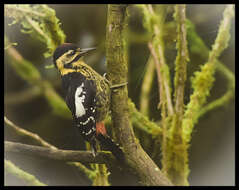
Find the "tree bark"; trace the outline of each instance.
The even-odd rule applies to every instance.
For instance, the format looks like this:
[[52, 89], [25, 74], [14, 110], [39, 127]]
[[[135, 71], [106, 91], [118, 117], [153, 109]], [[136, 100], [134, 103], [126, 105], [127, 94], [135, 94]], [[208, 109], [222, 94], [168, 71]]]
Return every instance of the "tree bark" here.
[[38, 156], [46, 158], [60, 161], [71, 162], [93, 163], [103, 164], [114, 163], [116, 164], [116, 161], [113, 156], [110, 152], [104, 152], [102, 151], [97, 153], [96, 158], [92, 155], [91, 151], [82, 151], [62, 150], [58, 149], [56, 150], [49, 148], [18, 143], [6, 141], [5, 140], [4, 145], [5, 151], [8, 152], [20, 153], [25, 155], [34, 156]]
[[[111, 99], [111, 106], [113, 125], [113, 130], [119, 143], [121, 144], [125, 153], [126, 160], [126, 164], [128, 164], [140, 178], [140, 182], [144, 185], [151, 185], [168, 186], [173, 184], [163, 175], [161, 171], [142, 148], [138, 141], [135, 137], [129, 118], [128, 98], [128, 94], [127, 85], [119, 88], [112, 90]], [[106, 55], [107, 61], [108, 77], [110, 81], [113, 86], [119, 84], [127, 82], [128, 67], [127, 62], [127, 58], [125, 46], [124, 36], [123, 32], [126, 25], [126, 5], [108, 5], [107, 27], [106, 30]]]

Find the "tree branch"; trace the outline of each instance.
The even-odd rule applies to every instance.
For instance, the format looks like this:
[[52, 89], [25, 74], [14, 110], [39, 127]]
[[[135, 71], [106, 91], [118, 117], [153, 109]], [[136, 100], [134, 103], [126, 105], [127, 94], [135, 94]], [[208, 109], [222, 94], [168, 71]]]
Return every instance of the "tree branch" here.
[[154, 64], [152, 56], [151, 55], [148, 59], [146, 66], [146, 70], [142, 84], [140, 96], [140, 112], [143, 114], [148, 116], [149, 114], [149, 100], [151, 88], [152, 88], [153, 80], [155, 72], [154, 73], [155, 68], [155, 64]]
[[191, 138], [191, 134], [194, 127], [198, 120], [198, 116], [209, 95], [215, 79], [214, 75], [216, 68], [216, 64], [217, 58], [221, 55], [222, 51], [228, 47], [228, 43], [230, 38], [230, 30], [232, 19], [234, 16], [234, 5], [227, 5], [224, 11], [223, 16], [216, 39], [209, 54], [208, 61], [201, 67], [201, 71], [195, 72], [192, 82], [193, 93], [190, 97], [190, 101], [187, 105], [187, 108], [184, 114], [183, 125], [183, 132], [186, 142], [190, 142]]
[[34, 156], [38, 156], [46, 158], [60, 161], [71, 162], [93, 163], [103, 164], [113, 162], [113, 163], [116, 161], [113, 156], [110, 152], [102, 151], [97, 153], [96, 157], [93, 157], [92, 153], [89, 151], [81, 151], [63, 150], [59, 149], [55, 150], [48, 148], [38, 146], [28, 145], [20, 143], [5, 141], [4, 144], [5, 151], [8, 152], [20, 153], [25, 155]]
[[[136, 138], [135, 138], [129, 118], [128, 95], [128, 91], [126, 87], [123, 87], [112, 91], [111, 104], [112, 108], [111, 109], [112, 113], [113, 127], [117, 139], [123, 147], [125, 153], [126, 159], [127, 164], [135, 171], [144, 185], [172, 185], [170, 181], [165, 177], [155, 163], [151, 159], [144, 151]], [[126, 82], [127, 80], [128, 69], [125, 48], [125, 44], [123, 32], [126, 25], [125, 21], [126, 17], [126, 5], [108, 5], [108, 13], [106, 33], [106, 51], [108, 74], [110, 80], [113, 85]]]
[[175, 9], [174, 18], [176, 22], [177, 28], [177, 41], [176, 45], [177, 51], [177, 56], [175, 62], [175, 70], [174, 85], [175, 89], [174, 94], [174, 101], [175, 105], [174, 109], [174, 113], [170, 127], [167, 131], [165, 146], [163, 150], [162, 162], [163, 164], [163, 171], [167, 172], [167, 177], [176, 185], [189, 185], [187, 179], [188, 171], [188, 157], [187, 146], [183, 139], [182, 128], [182, 124], [184, 109], [184, 88], [186, 79], [187, 63], [189, 59], [188, 56], [187, 41], [186, 36], [187, 32], [185, 23], [186, 17], [186, 7], [183, 3], [179, 5], [175, 5]]
[[[187, 76], [187, 63], [189, 60], [187, 45], [187, 38], [186, 40], [187, 32], [185, 23], [186, 21], [186, 6], [182, 4], [180, 5], [176, 5], [175, 8], [175, 12], [174, 16], [177, 23], [177, 44], [176, 46], [178, 51], [175, 63], [175, 76], [174, 80], [175, 90], [174, 96], [175, 104], [175, 111], [178, 116], [179, 116], [180, 120], [182, 119], [184, 108], [184, 89], [185, 83]], [[181, 124], [178, 125], [181, 127]]]
[[[209, 111], [210, 111], [224, 105], [230, 101], [235, 95], [235, 76], [233, 72], [225, 66], [222, 62], [217, 59], [216, 60], [216, 70], [226, 78], [227, 82], [227, 89], [226, 93], [222, 95], [222, 96], [202, 107], [200, 111], [199, 110], [198, 118], [202, 117], [205, 114]], [[203, 41], [196, 32], [194, 24], [189, 20], [188, 19], [186, 23], [189, 32], [187, 34], [187, 39], [188, 37], [190, 51], [198, 56], [199, 56], [205, 60], [207, 60], [209, 55], [209, 49], [205, 44]]]
[[[167, 108], [168, 115], [172, 115], [174, 112], [172, 103], [171, 98], [171, 90], [170, 77], [168, 66], [167, 66], [165, 58], [164, 53], [163, 32], [162, 22], [163, 24], [165, 19], [165, 14], [159, 15], [155, 14], [152, 5], [139, 5], [138, 7], [142, 9], [144, 16], [144, 26], [146, 29], [154, 34], [154, 36], [152, 40], [149, 45], [150, 50], [154, 49], [154, 57], [158, 58], [157, 59], [157, 62], [155, 62], [157, 74], [159, 79], [158, 80], [158, 84], [160, 92], [161, 90], [160, 97], [160, 105], [162, 105], [162, 115], [164, 111], [165, 113]], [[160, 75], [159, 77], [159, 73], [160, 71]]]

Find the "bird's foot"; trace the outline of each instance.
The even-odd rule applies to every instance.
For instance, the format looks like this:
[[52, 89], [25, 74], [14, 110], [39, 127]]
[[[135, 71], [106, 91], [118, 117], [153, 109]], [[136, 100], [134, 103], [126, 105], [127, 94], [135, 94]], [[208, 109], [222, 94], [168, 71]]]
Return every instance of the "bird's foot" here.
[[122, 87], [128, 84], [128, 82], [126, 82], [118, 84], [112, 85], [108, 79], [107, 78], [107, 73], [104, 73], [103, 76], [104, 80], [109, 84], [111, 89], [114, 89]]
[[104, 80], [109, 84], [110, 84], [110, 82], [107, 78], [107, 73], [104, 73], [103, 76]]
[[93, 157], [95, 158], [97, 154], [98, 154], [96, 150], [92, 147], [91, 150]]
[[109, 88], [114, 89], [122, 87], [127, 85], [128, 83], [129, 82], [126, 82], [122, 83], [109, 86], [111, 87]]
[[94, 138], [90, 144], [91, 144], [91, 150], [93, 157], [96, 157], [97, 153], [97, 148], [96, 141]]

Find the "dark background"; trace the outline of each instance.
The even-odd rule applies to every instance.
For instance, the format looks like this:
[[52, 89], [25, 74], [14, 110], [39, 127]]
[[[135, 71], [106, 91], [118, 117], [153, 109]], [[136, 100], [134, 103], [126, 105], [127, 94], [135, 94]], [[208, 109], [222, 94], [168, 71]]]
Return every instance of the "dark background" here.
[[[190, 170], [189, 181], [190, 185], [235, 185], [235, 104], [234, 99], [224, 106], [210, 112], [201, 118], [196, 126], [192, 136], [192, 140], [189, 155], [189, 162]], [[81, 137], [72, 126], [71, 120], [67, 120], [59, 117], [51, 113], [51, 109], [44, 97], [36, 97], [28, 101], [20, 103], [14, 103], [8, 102], [8, 97], [13, 97], [17, 98], [17, 94], [32, 87], [29, 84], [18, 76], [9, 64], [6, 57], [4, 65], [4, 110], [6, 117], [18, 125], [28, 130], [36, 133], [52, 144], [62, 149], [74, 149], [76, 150], [84, 148]], [[67, 37], [65, 41], [75, 43], [82, 47], [89, 47], [100, 46], [97, 52], [86, 59], [87, 63], [100, 73], [106, 72], [105, 63], [105, 53], [104, 49], [107, 7], [106, 5], [48, 5], [56, 11], [56, 15], [62, 23], [62, 28]], [[64, 163], [43, 159], [15, 154], [5, 154], [6, 158], [12, 160], [16, 165], [34, 175], [43, 182], [49, 185], [91, 185], [90, 180], [75, 169]], [[5, 19], [5, 33], [11, 42], [18, 42], [16, 48], [24, 58], [32, 62], [38, 69], [41, 73], [42, 77], [52, 83], [59, 94], [63, 95], [61, 87], [60, 77], [58, 73], [55, 69], [45, 69], [45, 66], [51, 64], [52, 58], [44, 58], [43, 54], [45, 50], [44, 45], [25, 34], [21, 34], [19, 24], [8, 26], [10, 19]], [[196, 26], [197, 31], [209, 48], [214, 43], [225, 5], [187, 5], [187, 16]], [[139, 107], [139, 96], [146, 63], [149, 55], [149, 51], [147, 47], [147, 43], [139, 43], [131, 42], [129, 46], [129, 97], [135, 102], [137, 107]], [[220, 57], [221, 61], [234, 72], [235, 68], [235, 22], [233, 22], [231, 32], [231, 39], [228, 48], [224, 51]], [[134, 176], [130, 174], [119, 172], [115, 169], [109, 177], [111, 185], [138, 185]], [[129, 11], [130, 15], [129, 26], [132, 31], [139, 33], [145, 32], [142, 23], [142, 15], [139, 10], [132, 5]], [[226, 80], [220, 73], [216, 72], [216, 81], [212, 90], [211, 95], [207, 100], [211, 101], [221, 96], [226, 90]], [[156, 107], [158, 100], [157, 80], [155, 74], [154, 82], [150, 97], [151, 107], [150, 114], [150, 118], [158, 121], [160, 113]], [[189, 76], [192, 76], [192, 71], [199, 70], [199, 65], [206, 62], [194, 55], [190, 54], [189, 71], [188, 76], [188, 84], [190, 84]], [[28, 143], [17, 135], [5, 125], [4, 132], [5, 140]], [[175, 49], [166, 50], [166, 59], [172, 74], [174, 70], [174, 62], [176, 55]], [[5, 185], [24, 185], [21, 181], [9, 174], [5, 174]], [[189, 102], [189, 95], [192, 91], [189, 85], [185, 91], [185, 101]], [[172, 14], [170, 14], [168, 19], [172, 19]], [[150, 154], [150, 150], [145, 150]]]

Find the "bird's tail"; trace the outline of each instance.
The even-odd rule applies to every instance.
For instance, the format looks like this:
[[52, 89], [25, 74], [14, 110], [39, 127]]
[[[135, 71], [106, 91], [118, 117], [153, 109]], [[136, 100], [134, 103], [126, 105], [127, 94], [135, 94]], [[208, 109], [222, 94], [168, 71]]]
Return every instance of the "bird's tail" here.
[[97, 140], [99, 141], [101, 145], [108, 149], [108, 150], [112, 152], [112, 153], [116, 158], [118, 160], [121, 162], [124, 162], [125, 156], [124, 158], [124, 154], [122, 150], [119, 145], [114, 142], [112, 138], [111, 138], [106, 134], [102, 135], [104, 134], [99, 133], [97, 136]]

